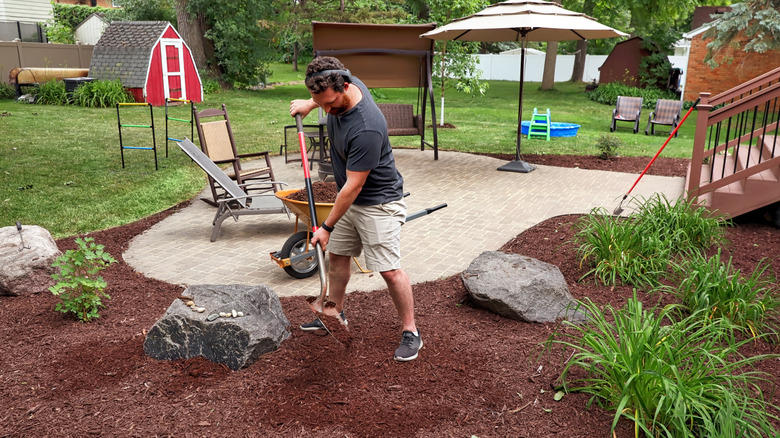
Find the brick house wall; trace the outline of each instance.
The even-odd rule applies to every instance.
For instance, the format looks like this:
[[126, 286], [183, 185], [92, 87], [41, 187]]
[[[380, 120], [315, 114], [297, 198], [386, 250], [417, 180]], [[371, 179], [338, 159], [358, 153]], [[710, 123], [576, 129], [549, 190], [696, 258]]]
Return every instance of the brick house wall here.
[[[728, 47], [721, 49], [715, 58], [720, 64], [717, 68], [713, 69], [703, 61], [707, 52], [707, 45], [712, 39], [703, 39], [703, 33], [692, 38], [689, 57], [687, 77], [685, 86], [684, 99], [692, 101], [698, 98], [700, 92], [710, 92], [713, 96], [717, 94], [735, 87], [749, 80], [780, 66], [780, 51], [760, 53], [742, 51], [743, 43], [739, 44], [738, 48]], [[723, 60], [733, 58], [730, 62]]]

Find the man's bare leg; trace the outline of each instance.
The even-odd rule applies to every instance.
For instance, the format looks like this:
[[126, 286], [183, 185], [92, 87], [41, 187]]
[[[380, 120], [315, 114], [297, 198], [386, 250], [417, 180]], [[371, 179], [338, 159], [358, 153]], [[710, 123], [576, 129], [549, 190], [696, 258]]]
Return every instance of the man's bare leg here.
[[402, 323], [403, 331], [417, 332], [415, 321], [414, 310], [414, 299], [409, 277], [403, 269], [397, 269], [395, 270], [382, 272], [381, 274], [387, 284], [392, 299], [394, 303]]
[[336, 304], [336, 309], [341, 312], [344, 306], [346, 288], [351, 275], [351, 257], [338, 255], [329, 252], [329, 267], [328, 280], [329, 282], [328, 299]]

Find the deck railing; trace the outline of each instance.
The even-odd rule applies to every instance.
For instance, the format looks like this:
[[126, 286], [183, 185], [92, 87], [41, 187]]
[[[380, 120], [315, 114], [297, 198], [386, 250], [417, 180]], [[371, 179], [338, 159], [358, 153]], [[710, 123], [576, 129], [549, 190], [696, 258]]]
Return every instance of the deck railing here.
[[[780, 147], [776, 134], [780, 125], [780, 67], [713, 97], [708, 93], [700, 93], [701, 100], [697, 108], [697, 124], [688, 185], [690, 198], [718, 189], [774, 166], [780, 166]], [[752, 151], [749, 146], [755, 146], [768, 138], [771, 155]], [[741, 170], [737, 168], [737, 157], [740, 153], [748, 155], [742, 162], [746, 169]], [[702, 164], [710, 164], [708, 173], [702, 174]], [[715, 160], [716, 156], [724, 156], [722, 160]], [[731, 156], [734, 160], [726, 160], [725, 156]]]

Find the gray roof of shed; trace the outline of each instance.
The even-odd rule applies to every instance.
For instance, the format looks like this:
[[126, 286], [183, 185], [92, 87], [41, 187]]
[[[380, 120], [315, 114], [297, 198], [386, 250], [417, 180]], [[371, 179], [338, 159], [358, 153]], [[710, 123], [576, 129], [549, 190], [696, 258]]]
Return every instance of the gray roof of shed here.
[[94, 48], [91, 60], [90, 71], [90, 76], [96, 79], [109, 80], [121, 79], [123, 86], [131, 88], [144, 88], [152, 50], [155, 44], [170, 23], [162, 21], [115, 21], [109, 25]]

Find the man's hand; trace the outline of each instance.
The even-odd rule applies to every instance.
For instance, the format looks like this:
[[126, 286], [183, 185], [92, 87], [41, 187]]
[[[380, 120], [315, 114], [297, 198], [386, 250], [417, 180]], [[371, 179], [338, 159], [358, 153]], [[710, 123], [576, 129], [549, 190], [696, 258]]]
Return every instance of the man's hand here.
[[327, 244], [329, 240], [330, 233], [321, 227], [312, 235], [311, 242], [312, 246], [316, 246], [316, 243], [319, 242], [324, 252], [326, 250]]
[[300, 114], [303, 119], [318, 105], [311, 99], [297, 99], [290, 102], [290, 115], [294, 118], [296, 114]]

